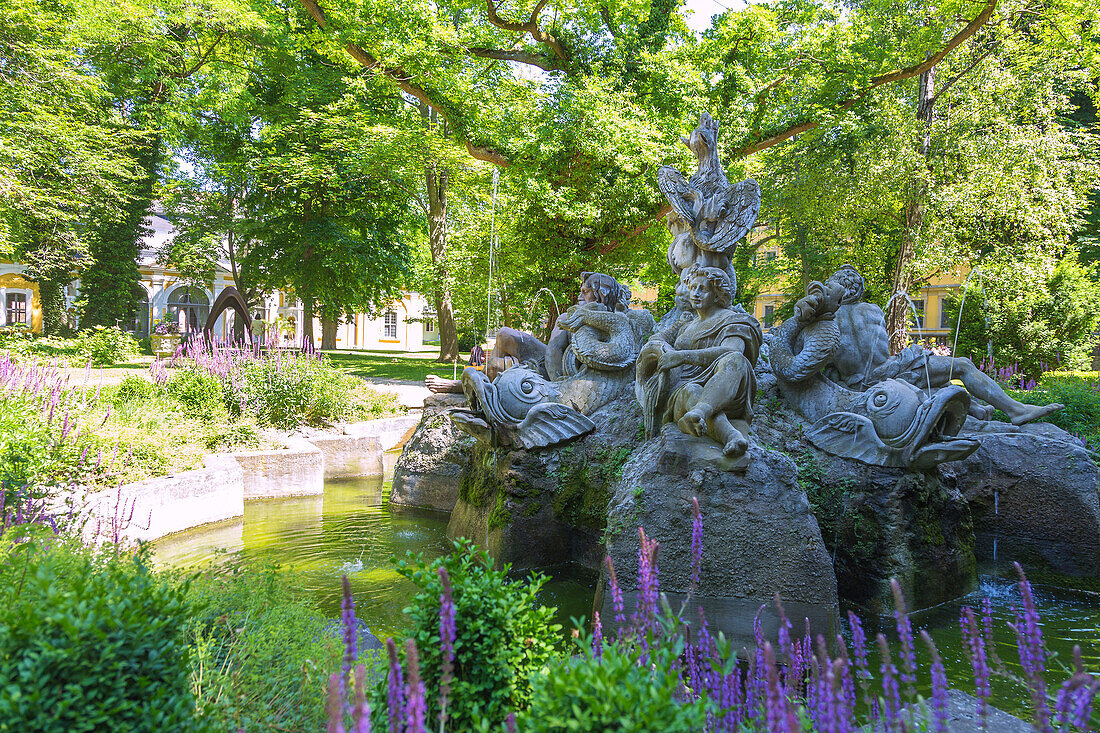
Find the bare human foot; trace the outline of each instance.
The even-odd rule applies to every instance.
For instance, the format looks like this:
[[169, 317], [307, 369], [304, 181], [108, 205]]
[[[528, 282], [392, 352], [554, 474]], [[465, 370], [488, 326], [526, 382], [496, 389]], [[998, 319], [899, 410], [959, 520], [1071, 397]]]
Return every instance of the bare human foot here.
[[1021, 405], [1021, 409], [1017, 413], [1010, 418], [1013, 425], [1019, 426], [1046, 416], [1054, 412], [1063, 408], [1063, 405], [1058, 403], [1053, 403], [1043, 406]]
[[705, 413], [696, 407], [684, 414], [677, 422], [678, 427], [686, 434], [697, 436], [702, 436], [707, 434], [707, 421]]
[[438, 376], [429, 374], [425, 379], [425, 385], [432, 393], [463, 393], [461, 380], [446, 379]]
[[727, 457], [734, 458], [744, 455], [748, 447], [748, 441], [742, 435], [738, 435], [727, 442], [723, 448], [723, 452]]

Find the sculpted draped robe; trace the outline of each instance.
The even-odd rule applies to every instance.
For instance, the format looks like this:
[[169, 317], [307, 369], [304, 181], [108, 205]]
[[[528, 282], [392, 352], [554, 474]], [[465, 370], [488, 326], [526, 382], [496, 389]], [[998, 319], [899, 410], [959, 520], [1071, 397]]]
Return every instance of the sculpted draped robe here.
[[[721, 370], [737, 378], [730, 383], [733, 388], [720, 405], [713, 405], [732, 419], [751, 420], [753, 400], [757, 389], [754, 369], [763, 339], [759, 321], [739, 307], [718, 310], [705, 321], [687, 313], [670, 328], [654, 335], [639, 355], [637, 367], [637, 395], [642, 405], [647, 435], [653, 436], [661, 425], [676, 420], [672, 413], [679, 394], [693, 384], [703, 386]], [[671, 370], [657, 371], [659, 357], [669, 350], [670, 343], [677, 350], [698, 350], [719, 346], [731, 337], [738, 337], [744, 344], [743, 353], [730, 351], [704, 366], [685, 364]]]

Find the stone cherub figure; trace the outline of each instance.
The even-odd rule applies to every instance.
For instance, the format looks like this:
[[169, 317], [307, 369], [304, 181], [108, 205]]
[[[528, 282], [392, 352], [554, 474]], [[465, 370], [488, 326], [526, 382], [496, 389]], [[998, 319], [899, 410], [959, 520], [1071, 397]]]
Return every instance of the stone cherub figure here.
[[[583, 273], [584, 281], [577, 304], [561, 315], [548, 345], [542, 345], [531, 335], [509, 329], [503, 342], [499, 339], [484, 372], [467, 367], [456, 386], [467, 398], [469, 409], [453, 410], [450, 418], [458, 428], [491, 445], [514, 446], [529, 449], [556, 445], [583, 435], [595, 427], [588, 415], [614, 398], [629, 392], [633, 381], [632, 369], [640, 348], [656, 327], [649, 311], [629, 309], [630, 292], [612, 277], [598, 273]], [[453, 389], [452, 384], [439, 379], [433, 387]]]
[[747, 433], [752, 419], [756, 385], [754, 369], [762, 341], [760, 325], [753, 316], [733, 308], [734, 284], [724, 269], [694, 265], [684, 273], [691, 313], [653, 336], [640, 352], [636, 374], [636, 394], [642, 406], [647, 435], [653, 436], [662, 424], [675, 422], [682, 432], [697, 436], [707, 436], [719, 443], [725, 455], [732, 458], [744, 457], [748, 447]]
[[863, 391], [887, 379], [896, 378], [923, 389], [930, 385], [933, 390], [945, 387], [954, 379], [960, 380], [971, 395], [985, 401], [988, 405], [972, 405], [970, 413], [979, 419], [990, 420], [994, 407], [1002, 410], [1014, 425], [1022, 425], [1050, 414], [1063, 406], [1057, 403], [1040, 406], [1023, 404], [1013, 399], [991, 378], [976, 367], [969, 358], [937, 355], [918, 345], [911, 345], [892, 357], [889, 353], [889, 341], [883, 310], [873, 303], [861, 302], [864, 290], [864, 279], [854, 267], [845, 264], [826, 283], [842, 287], [844, 292], [835, 317], [840, 337], [839, 347], [825, 369], [825, 375], [855, 390]]
[[[632, 364], [640, 346], [655, 327], [652, 317], [646, 310], [629, 308], [630, 290], [606, 274], [584, 272], [577, 303], [559, 316], [548, 343], [543, 343], [532, 334], [506, 326], [499, 330], [493, 350], [485, 361], [485, 376], [491, 381], [510, 367], [525, 364], [547, 378], [557, 381], [577, 373], [584, 365], [595, 369], [616, 370]], [[429, 375], [424, 382], [431, 392], [463, 393], [462, 380], [452, 380]]]

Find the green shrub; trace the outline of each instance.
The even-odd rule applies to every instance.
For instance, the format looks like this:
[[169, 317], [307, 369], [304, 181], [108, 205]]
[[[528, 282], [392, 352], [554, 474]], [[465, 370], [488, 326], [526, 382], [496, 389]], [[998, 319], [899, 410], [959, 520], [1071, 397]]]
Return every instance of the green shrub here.
[[51, 546], [36, 540], [7, 548], [0, 569], [0, 731], [51, 731], [77, 733], [83, 731], [158, 732], [173, 730], [202, 731], [206, 727], [197, 719], [189, 683], [188, 651], [184, 635], [190, 608], [186, 600], [186, 584], [149, 571], [145, 554], [120, 557], [56, 541]]
[[[419, 652], [421, 674], [427, 688], [428, 720], [437, 719], [441, 663], [439, 620], [442, 588], [437, 567], [444, 565], [450, 576], [456, 613], [455, 671], [449, 706], [449, 730], [469, 730], [482, 720], [499, 726], [510, 711], [526, 708], [531, 700], [531, 677], [544, 673], [556, 655], [555, 646], [560, 637], [560, 626], [552, 623], [554, 610], [538, 603], [537, 593], [547, 578], [536, 575], [525, 582], [508, 580], [505, 569], [495, 571], [487, 554], [465, 540], [458, 540], [453, 553], [428, 564], [411, 555], [395, 564], [397, 571], [421, 588], [406, 612], [412, 621], [409, 636], [415, 639]], [[385, 729], [385, 680], [374, 691], [373, 711], [378, 729]]]
[[1064, 405], [1063, 409], [1053, 413], [1042, 420], [1051, 423], [1088, 441], [1089, 446], [1095, 450], [1100, 448], [1100, 372], [1075, 372], [1045, 372], [1041, 377], [1037, 388], [1030, 391], [1012, 391], [1012, 395], [1020, 401], [1030, 404], [1045, 404], [1056, 402]]
[[226, 411], [223, 399], [222, 385], [216, 377], [206, 372], [193, 369], [178, 369], [165, 384], [164, 389], [168, 395], [183, 405], [184, 411], [188, 416], [204, 420], [212, 420], [224, 416]]
[[90, 358], [93, 364], [101, 365], [105, 364], [126, 363], [141, 352], [137, 339], [115, 327], [98, 326], [80, 332], [77, 338], [79, 351], [86, 358]]
[[339, 666], [340, 646], [337, 636], [325, 630], [329, 623], [315, 608], [305, 592], [275, 566], [252, 563], [213, 568], [200, 575], [192, 584], [191, 597], [202, 610], [193, 616], [187, 633], [193, 649], [191, 678], [199, 710], [223, 730], [269, 731], [318, 731], [324, 728], [324, 693], [328, 672]]
[[157, 388], [150, 382], [146, 379], [132, 375], [125, 377], [116, 390], [115, 395], [115, 403], [145, 400], [152, 398], [157, 393]]
[[322, 426], [333, 421], [352, 417], [355, 413], [355, 402], [351, 398], [359, 380], [349, 377], [322, 360], [305, 355], [281, 355], [275, 357], [250, 360], [239, 363], [234, 378], [225, 380], [226, 401], [230, 409], [253, 412], [261, 425], [270, 425], [285, 429], [292, 429], [304, 424]]
[[565, 662], [550, 673], [535, 677], [530, 708], [518, 721], [520, 730], [541, 733], [572, 731], [597, 731], [618, 732], [659, 730], [668, 733], [683, 733], [704, 730], [706, 721], [706, 706], [702, 700], [682, 701], [683, 681], [667, 649], [655, 645], [651, 657], [645, 665], [640, 665], [637, 656], [615, 645], [605, 644], [601, 658], [593, 658], [590, 643], [582, 647], [583, 654]]

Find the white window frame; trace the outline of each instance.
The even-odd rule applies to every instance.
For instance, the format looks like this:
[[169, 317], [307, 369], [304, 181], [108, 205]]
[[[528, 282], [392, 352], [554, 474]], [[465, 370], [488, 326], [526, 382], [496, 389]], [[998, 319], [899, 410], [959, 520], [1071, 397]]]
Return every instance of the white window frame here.
[[[398, 322], [396, 310], [390, 309], [383, 314], [383, 325], [382, 336], [383, 340], [398, 340]], [[392, 335], [390, 320], [392, 315]]]
[[33, 290], [27, 288], [13, 287], [0, 287], [0, 320], [0, 326], [15, 325], [8, 323], [7, 318], [8, 307], [7, 306], [7, 296], [10, 294], [23, 294], [26, 298], [26, 320], [25, 325], [29, 327], [33, 324]]

